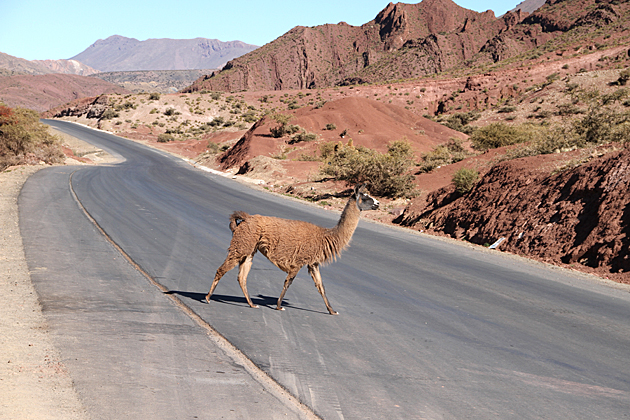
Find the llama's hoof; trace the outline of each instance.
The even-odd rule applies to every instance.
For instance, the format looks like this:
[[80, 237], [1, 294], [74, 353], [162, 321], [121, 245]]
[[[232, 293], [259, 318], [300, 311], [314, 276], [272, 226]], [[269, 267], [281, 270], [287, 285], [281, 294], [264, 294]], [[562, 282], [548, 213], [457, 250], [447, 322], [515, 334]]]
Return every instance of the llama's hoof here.
[[210, 301], [210, 296], [206, 296], [205, 299], [206, 303], [208, 303], [209, 305]]
[[338, 312], [333, 310], [334, 311], [330, 311], [330, 314], [332, 315], [336, 315], [340, 314]]
[[259, 308], [259, 306], [257, 305], [252, 305], [251, 308]]
[[276, 310], [283, 311], [286, 309], [283, 307], [277, 307]]

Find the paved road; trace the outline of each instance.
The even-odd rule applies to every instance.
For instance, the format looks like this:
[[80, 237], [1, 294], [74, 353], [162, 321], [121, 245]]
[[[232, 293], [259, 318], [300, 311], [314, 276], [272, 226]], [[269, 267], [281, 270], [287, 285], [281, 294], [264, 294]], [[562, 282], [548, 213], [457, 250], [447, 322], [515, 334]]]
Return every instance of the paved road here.
[[[630, 417], [630, 295], [627, 288], [610, 286], [596, 280], [496, 253], [451, 243], [362, 221], [349, 248], [340, 260], [321, 270], [328, 296], [339, 316], [329, 316], [307, 272], [301, 271], [286, 296], [284, 313], [273, 310], [285, 274], [257, 254], [247, 285], [258, 309], [248, 308], [232, 271], [221, 281], [210, 304], [202, 302], [217, 267], [223, 261], [230, 238], [228, 215], [234, 210], [306, 220], [332, 227], [338, 215], [256, 191], [230, 180], [196, 170], [184, 162], [110, 135], [60, 122], [50, 123], [126, 159], [123, 163], [105, 167], [58, 168], [40, 172], [26, 184], [20, 202], [22, 226], [27, 254], [46, 313], [60, 338], [63, 354], [82, 356], [70, 368], [81, 395], [93, 395], [99, 380], [132, 372], [137, 389], [166, 366], [168, 375], [182, 375], [185, 388], [172, 388], [174, 411], [193, 406], [187, 413], [210, 415], [202, 401], [185, 395], [198, 387], [224, 391], [215, 371], [203, 368], [213, 347], [197, 339], [200, 328], [155, 287], [150, 285], [119, 255], [108, 250], [71, 198], [70, 185], [86, 210], [135, 263], [225, 337], [291, 393], [325, 419], [488, 419], [592, 418], [623, 419]], [[155, 407], [155, 401], [134, 401], [139, 410]], [[172, 321], [149, 321], [167, 309]], [[112, 383], [105, 387], [111, 396], [121, 394]], [[158, 340], [139, 343], [131, 338], [147, 336]], [[87, 340], [86, 321], [97, 333]], [[84, 349], [102, 346], [101, 354]], [[80, 215], [85, 223], [73, 229]], [[162, 418], [190, 418], [165, 414]], [[184, 375], [192, 370], [194, 381]], [[126, 364], [114, 363], [131, 357]], [[112, 299], [101, 300], [109, 292]]]

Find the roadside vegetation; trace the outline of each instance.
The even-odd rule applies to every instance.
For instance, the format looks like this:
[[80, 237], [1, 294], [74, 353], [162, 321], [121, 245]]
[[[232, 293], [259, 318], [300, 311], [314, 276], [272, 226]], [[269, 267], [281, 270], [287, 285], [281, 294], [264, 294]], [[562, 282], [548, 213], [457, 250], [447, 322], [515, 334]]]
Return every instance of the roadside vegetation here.
[[436, 146], [432, 151], [422, 155], [421, 160], [418, 164], [418, 173], [428, 173], [440, 167], [461, 161], [472, 154], [464, 149], [462, 139], [451, 138], [449, 142], [446, 144]]
[[350, 140], [347, 144], [337, 143], [325, 143], [322, 147], [322, 157], [325, 161], [321, 167], [321, 174], [347, 183], [351, 185], [362, 182], [366, 182], [371, 192], [378, 196], [394, 198], [408, 198], [417, 195], [412, 170], [415, 165], [413, 152], [410, 143], [406, 140], [398, 140], [389, 144], [387, 153], [380, 153], [374, 150], [361, 146], [355, 147]]
[[463, 195], [469, 193], [477, 182], [479, 178], [479, 174], [477, 170], [469, 168], [462, 168], [453, 174], [452, 181], [456, 188], [457, 192]]
[[10, 108], [0, 103], [0, 172], [11, 166], [25, 164], [35, 164], [42, 162], [50, 164], [63, 162], [64, 158], [60, 143], [57, 137], [49, 133], [47, 126], [39, 122], [39, 116], [37, 112], [22, 108]]

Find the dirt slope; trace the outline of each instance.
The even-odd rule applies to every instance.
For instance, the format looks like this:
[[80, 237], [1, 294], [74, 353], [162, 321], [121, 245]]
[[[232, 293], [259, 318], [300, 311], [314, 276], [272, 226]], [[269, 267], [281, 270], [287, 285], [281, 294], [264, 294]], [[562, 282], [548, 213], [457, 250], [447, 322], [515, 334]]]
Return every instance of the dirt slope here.
[[79, 98], [96, 96], [101, 94], [114, 93], [124, 94], [129, 92], [125, 89], [97, 78], [66, 74], [49, 74], [45, 75], [24, 75], [0, 77], [0, 101], [11, 107], [20, 107], [27, 108], [42, 112], [59, 105]]
[[398, 221], [403, 225], [480, 244], [491, 244], [501, 238], [506, 238], [499, 249], [548, 262], [602, 275], [630, 284], [630, 150], [622, 149], [592, 159], [589, 163], [556, 173], [564, 156], [559, 154], [545, 155], [503, 162], [492, 167], [468, 195], [461, 197], [450, 186], [429, 195], [426, 199], [408, 207]]
[[[270, 116], [264, 117], [257, 123], [231, 148], [219, 158], [223, 170], [242, 165], [254, 157], [261, 156], [271, 157], [285, 152], [287, 160], [297, 159], [303, 154], [318, 157], [320, 144], [331, 141], [347, 143], [351, 138], [355, 146], [364, 146], [382, 152], [386, 152], [388, 143], [396, 140], [407, 139], [418, 157], [423, 153], [430, 151], [437, 145], [448, 142], [451, 137], [466, 139], [466, 135], [422, 117], [400, 107], [363, 98], [351, 97], [328, 102], [320, 108], [306, 107], [286, 114], [293, 116], [290, 123], [317, 135], [317, 141], [292, 144], [289, 136], [281, 138], [273, 138], [270, 133], [270, 129], [278, 125]], [[334, 130], [325, 129], [328, 124], [334, 125]], [[311, 165], [305, 165], [312, 171]], [[345, 132], [344, 138], [340, 136]]]

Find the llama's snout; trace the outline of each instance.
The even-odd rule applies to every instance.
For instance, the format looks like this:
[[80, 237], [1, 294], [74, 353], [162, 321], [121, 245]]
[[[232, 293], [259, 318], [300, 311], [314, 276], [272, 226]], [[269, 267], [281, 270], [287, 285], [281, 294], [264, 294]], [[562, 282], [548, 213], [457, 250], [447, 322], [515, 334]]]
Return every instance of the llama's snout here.
[[380, 204], [380, 203], [377, 199], [373, 199], [372, 210], [377, 210], [379, 208]]

